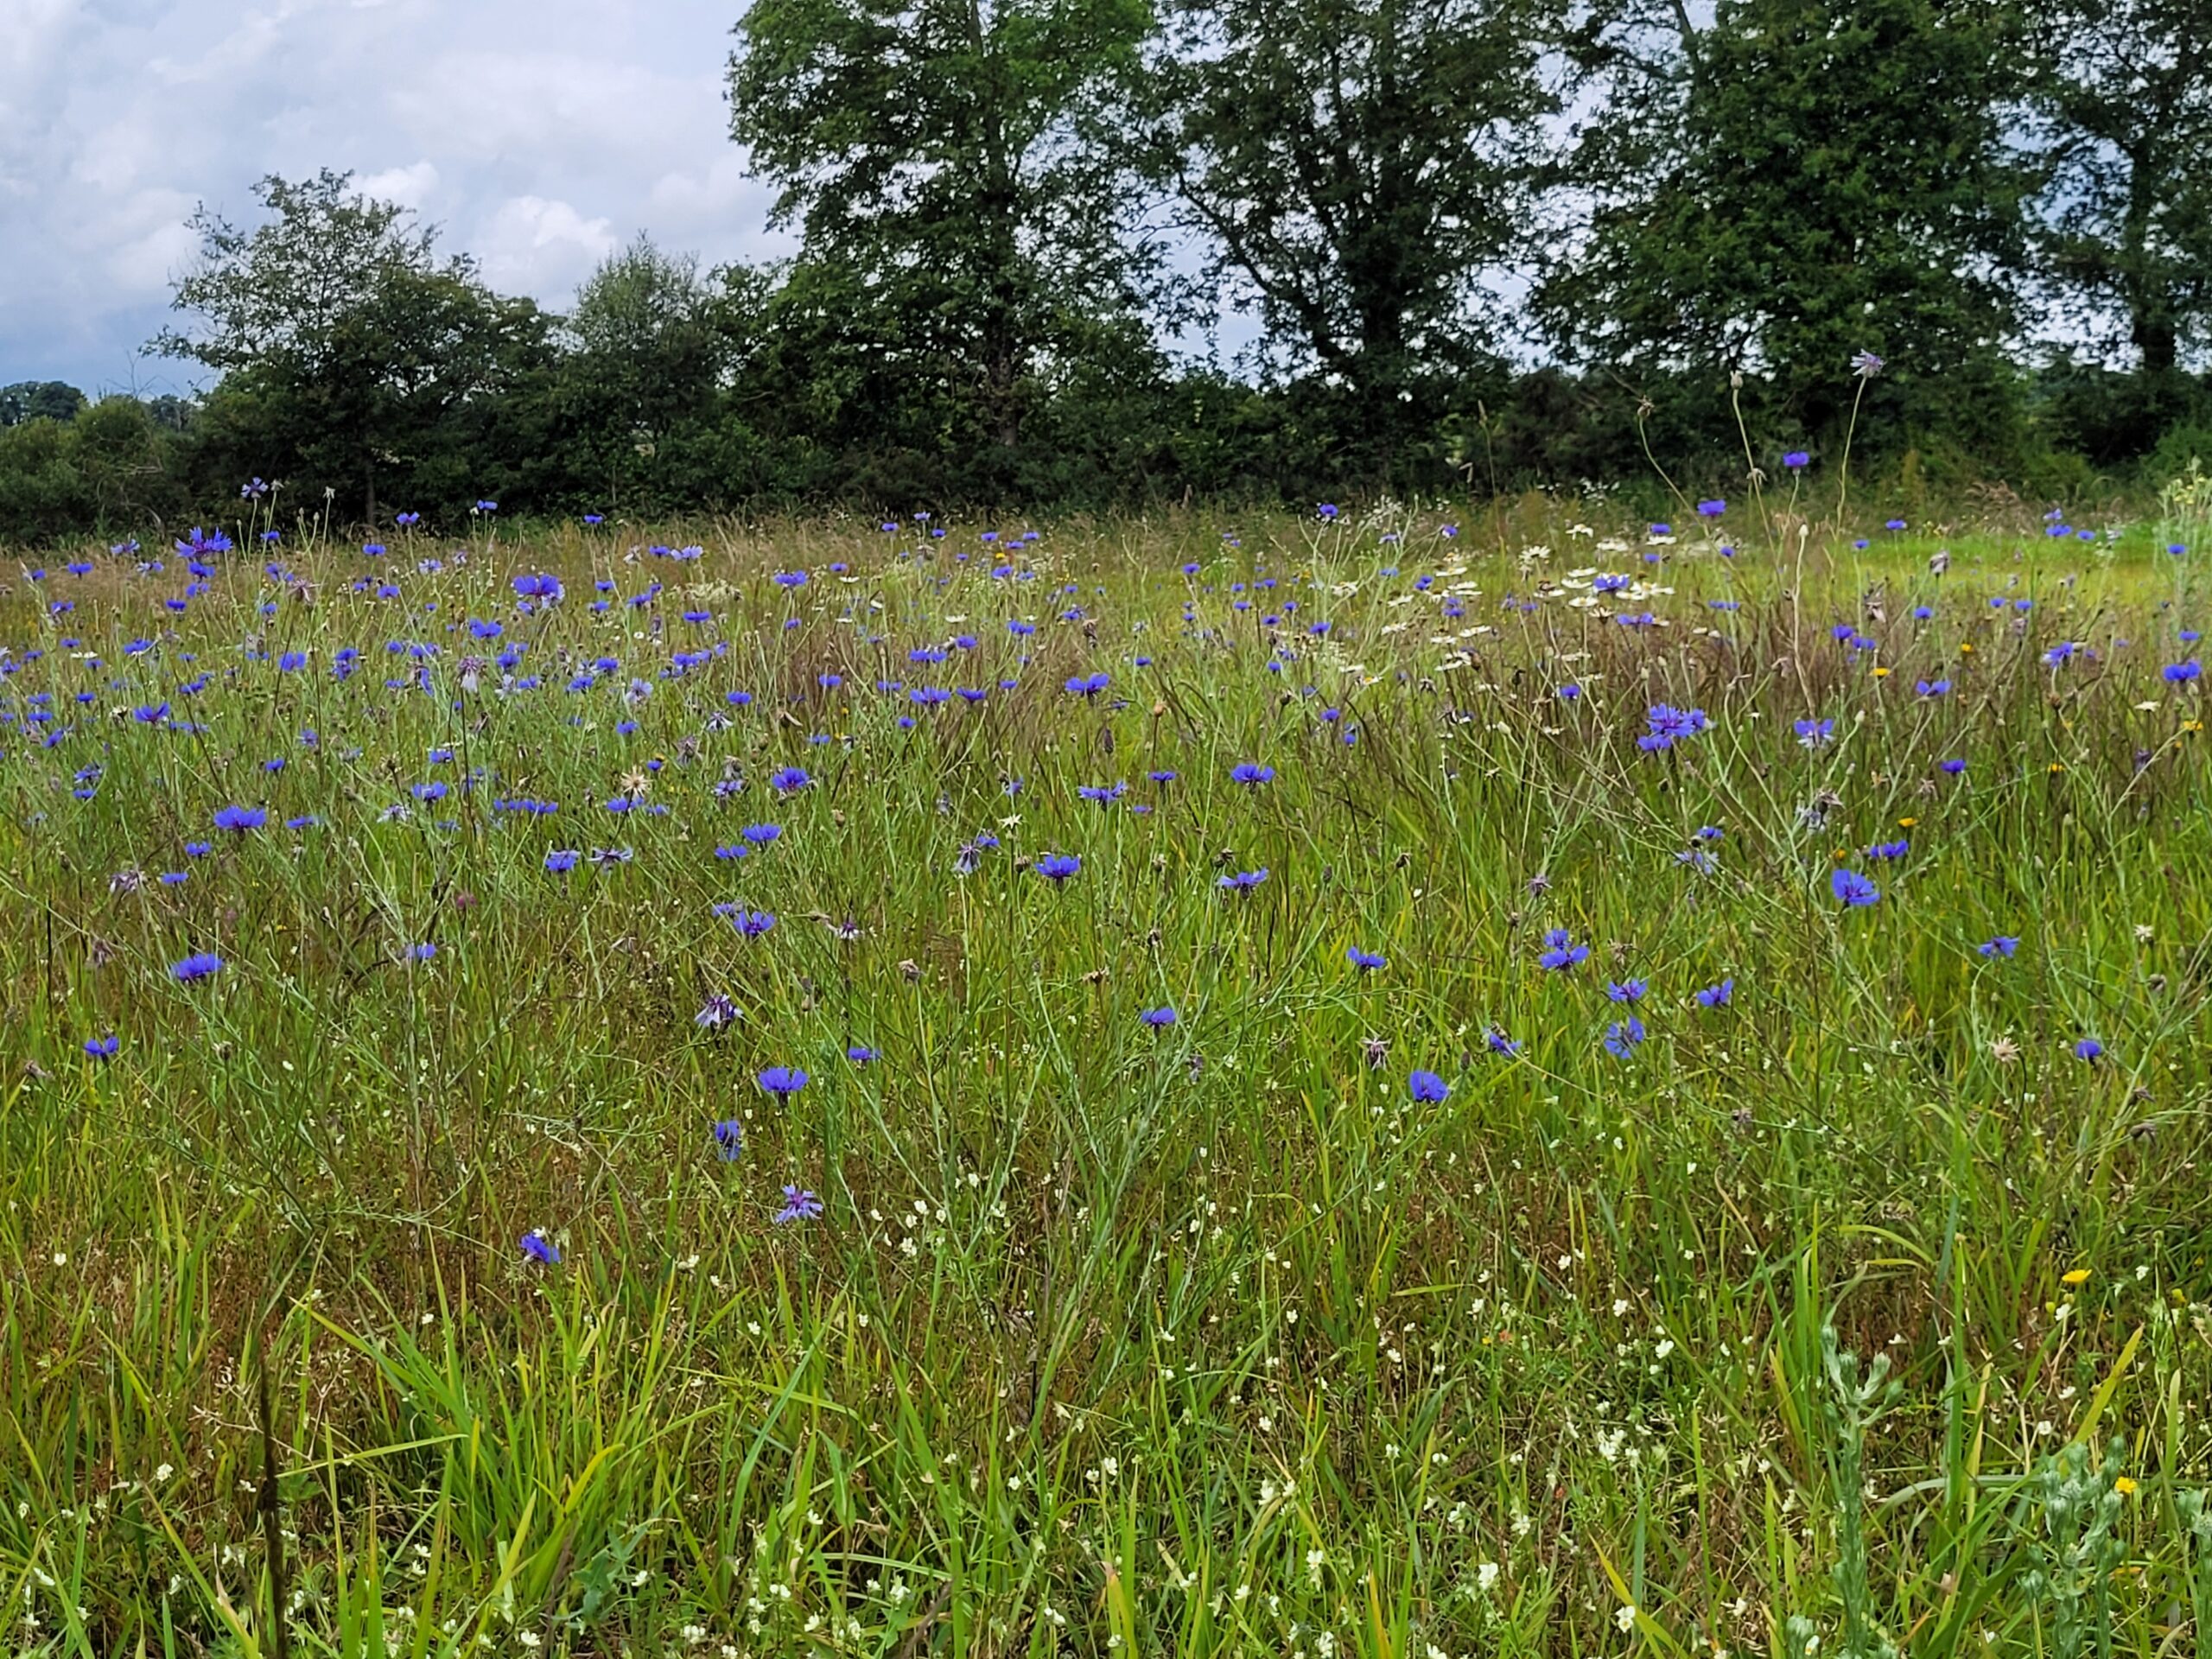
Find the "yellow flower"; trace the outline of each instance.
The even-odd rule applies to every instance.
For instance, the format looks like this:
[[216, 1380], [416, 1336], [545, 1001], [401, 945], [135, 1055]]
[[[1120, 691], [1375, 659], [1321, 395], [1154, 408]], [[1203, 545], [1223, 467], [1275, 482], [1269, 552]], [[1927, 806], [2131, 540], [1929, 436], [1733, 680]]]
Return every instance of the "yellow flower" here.
[[2131, 1478], [2121, 1476], [2115, 1480], [2115, 1491], [2123, 1496], [2132, 1496], [2137, 1490], [2137, 1483]]
[[1961, 642], [1959, 648], [1961, 653], [1971, 653], [1975, 647], [1969, 642]]
[[1917, 820], [1916, 817], [1904, 817], [1897, 820], [1898, 827], [1908, 830], [1916, 827]]
[[2076, 1268], [2068, 1272], [2062, 1276], [2062, 1283], [2070, 1287], [2077, 1287], [2086, 1282], [2091, 1275], [2090, 1270], [2084, 1268]]
[[2063, 764], [2055, 762], [2050, 764], [2048, 770], [2050, 774], [2055, 776], [2063, 772], [2066, 769]]
[[1878, 666], [1873, 671], [1873, 677], [1878, 679], [1885, 678], [1891, 674], [1891, 670], [1885, 666]]
[[2200, 720], [2190, 720], [2182, 723], [2180, 729], [2184, 734], [2196, 734], [2203, 731], [2203, 722]]

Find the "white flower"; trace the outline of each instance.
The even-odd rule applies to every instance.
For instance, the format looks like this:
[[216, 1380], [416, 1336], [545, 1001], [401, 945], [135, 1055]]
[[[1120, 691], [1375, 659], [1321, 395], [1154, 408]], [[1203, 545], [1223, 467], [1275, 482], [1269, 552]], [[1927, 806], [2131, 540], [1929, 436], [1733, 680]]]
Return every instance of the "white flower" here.
[[1478, 1567], [1477, 1578], [1479, 1589], [1486, 1594], [1495, 1588], [1500, 1576], [1500, 1568], [1497, 1563], [1485, 1560]]
[[1633, 1629], [1638, 1611], [1633, 1604], [1624, 1604], [1616, 1611], [1615, 1621], [1618, 1628], [1624, 1633]]

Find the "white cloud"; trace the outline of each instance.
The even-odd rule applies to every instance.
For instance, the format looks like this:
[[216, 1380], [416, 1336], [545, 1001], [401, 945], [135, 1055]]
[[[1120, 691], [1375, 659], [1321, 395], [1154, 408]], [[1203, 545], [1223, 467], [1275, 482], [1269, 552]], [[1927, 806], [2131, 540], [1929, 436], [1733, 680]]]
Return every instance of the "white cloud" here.
[[528, 194], [505, 201], [480, 226], [472, 241], [480, 255], [483, 275], [497, 289], [542, 295], [573, 289], [619, 242], [605, 217], [586, 219], [570, 203]]
[[410, 209], [420, 210], [428, 204], [440, 181], [438, 168], [426, 159], [405, 167], [390, 168], [359, 175], [357, 181], [361, 192], [378, 200], [394, 202]]
[[712, 264], [782, 251], [785, 241], [765, 229], [772, 192], [747, 175], [729, 137], [721, 77], [741, 0], [658, 0], [650, 7], [611, 7], [594, 0], [0, 0], [0, 204], [4, 204], [9, 257], [0, 262], [0, 381], [53, 375], [99, 387], [143, 379], [133, 353], [165, 318], [171, 283], [194, 251], [183, 222], [200, 201], [242, 225], [254, 219], [253, 182], [272, 171], [297, 178], [324, 166], [353, 169], [364, 188], [415, 208], [440, 228], [444, 247], [476, 255], [493, 284], [559, 308], [599, 259], [642, 229]]

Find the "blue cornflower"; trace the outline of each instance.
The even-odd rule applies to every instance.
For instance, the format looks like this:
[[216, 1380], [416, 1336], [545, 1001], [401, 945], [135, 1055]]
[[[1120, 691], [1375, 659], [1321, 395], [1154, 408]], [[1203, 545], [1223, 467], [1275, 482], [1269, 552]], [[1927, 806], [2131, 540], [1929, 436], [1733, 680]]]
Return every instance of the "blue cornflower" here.
[[1796, 720], [1793, 728], [1800, 744], [1808, 748], [1821, 747], [1833, 740], [1834, 722], [1833, 719], [1809, 718]]
[[802, 768], [793, 766], [781, 768], [771, 774], [769, 780], [770, 785], [779, 792], [790, 793], [807, 786], [811, 781], [810, 775]]
[[1725, 512], [1726, 505], [1724, 499], [1712, 499], [1696, 503], [1696, 511], [1700, 517], [1715, 518]]
[[1731, 976], [1714, 985], [1702, 988], [1694, 993], [1694, 1000], [1700, 1006], [1709, 1009], [1727, 1007], [1732, 1000], [1733, 981]]
[[1093, 698], [1108, 688], [1111, 682], [1109, 673], [1102, 671], [1087, 676], [1074, 676], [1065, 683], [1065, 690], [1071, 694]]
[[1626, 1020], [1610, 1024], [1603, 1045], [1607, 1052], [1618, 1058], [1625, 1058], [1646, 1039], [1646, 1029], [1639, 1019], [1632, 1014]]
[[563, 1259], [557, 1248], [537, 1230], [531, 1230], [520, 1238], [520, 1247], [524, 1255], [543, 1266], [558, 1266]]
[[410, 961], [420, 963], [431, 961], [435, 957], [437, 948], [434, 942], [422, 942], [410, 946], [406, 954]]
[[785, 1202], [772, 1219], [779, 1225], [801, 1220], [818, 1217], [824, 1212], [822, 1200], [814, 1192], [794, 1185], [785, 1185], [783, 1189]]
[[553, 850], [547, 853], [543, 866], [548, 873], [558, 874], [566, 874], [575, 869], [580, 859], [579, 852], [573, 850]]
[[1387, 960], [1383, 956], [1366, 950], [1356, 945], [1347, 948], [1347, 959], [1353, 967], [1363, 972], [1378, 970], [1387, 966]]
[[724, 1161], [735, 1161], [742, 1155], [744, 1139], [743, 1125], [739, 1119], [719, 1121], [714, 1124], [711, 1135], [719, 1156]]
[[1847, 907], [1871, 906], [1879, 899], [1879, 889], [1865, 876], [1847, 868], [1838, 868], [1832, 875], [1830, 885], [1833, 896]]
[[779, 1065], [767, 1068], [759, 1073], [756, 1080], [762, 1090], [770, 1094], [786, 1099], [804, 1088], [809, 1080], [809, 1073], [799, 1068]]
[[1586, 960], [1589, 954], [1589, 946], [1574, 943], [1568, 930], [1562, 928], [1552, 928], [1546, 932], [1544, 941], [1546, 947], [1538, 958], [1541, 966], [1549, 970], [1561, 971], [1572, 969]]
[[2181, 663], [2166, 665], [2162, 671], [2164, 679], [2169, 683], [2183, 683], [2196, 681], [2200, 677], [2202, 671], [2200, 663], [2194, 658]]
[[1909, 840], [1902, 838], [1893, 842], [1874, 843], [1865, 849], [1865, 856], [1871, 861], [1892, 861], [1906, 857], [1910, 849]]
[[1266, 766], [1249, 762], [1238, 764], [1230, 770], [1231, 780], [1244, 785], [1255, 786], [1271, 781], [1274, 775], [1274, 768]]
[[1156, 1028], [1164, 1028], [1174, 1025], [1179, 1018], [1176, 1010], [1171, 1005], [1144, 1010], [1140, 1013], [1140, 1020], [1147, 1026]]
[[2105, 1053], [2104, 1046], [2100, 1040], [2092, 1036], [2085, 1036], [2074, 1046], [2073, 1052], [2078, 1059], [2093, 1064], [2101, 1058]]
[[714, 906], [715, 913], [723, 916], [738, 933], [746, 938], [758, 938], [771, 931], [776, 925], [776, 918], [771, 912], [750, 910], [733, 904], [719, 904]]
[[1707, 729], [1709, 721], [1704, 711], [1699, 709], [1681, 709], [1662, 703], [1650, 706], [1647, 711], [1648, 733], [1638, 740], [1639, 746], [1649, 750], [1666, 749], [1678, 739], [1695, 734]]
[[724, 993], [710, 993], [695, 1017], [695, 1025], [703, 1030], [718, 1031], [736, 1022], [741, 1017], [741, 1012], [734, 1000]]
[[1967, 763], [1963, 759], [1948, 759], [1939, 763], [1939, 770], [1948, 775], [1955, 777], [1962, 773], [1966, 770]]
[[240, 834], [264, 826], [268, 817], [264, 808], [227, 805], [217, 810], [213, 820], [216, 828]]
[[562, 598], [564, 591], [562, 584], [556, 577], [549, 575], [528, 574], [514, 577], [512, 585], [515, 593], [523, 598], [556, 601]]
[[745, 826], [741, 832], [743, 840], [756, 846], [767, 846], [779, 838], [782, 833], [781, 826], [774, 823], [762, 823]]
[[1501, 1027], [1493, 1025], [1486, 1029], [1484, 1035], [1485, 1046], [1491, 1053], [1506, 1058], [1511, 1058], [1518, 1053], [1522, 1045], [1520, 1041], [1510, 1038]]
[[171, 965], [171, 974], [181, 983], [190, 984], [209, 978], [222, 969], [226, 964], [219, 956], [212, 952], [198, 952], [188, 956]]
[[119, 1039], [111, 1033], [103, 1038], [86, 1039], [81, 1047], [87, 1057], [96, 1059], [112, 1058], [119, 1052]]
[[2020, 941], [2018, 936], [1993, 936], [1977, 947], [1977, 954], [1985, 958], [2011, 958], [2015, 955]]
[[1606, 992], [1609, 1000], [1616, 1002], [1632, 1003], [1643, 999], [1648, 988], [1648, 982], [1643, 979], [1631, 979], [1618, 982], [1608, 982]]
[[1440, 1103], [1446, 1099], [1451, 1087], [1440, 1075], [1429, 1071], [1416, 1069], [1409, 1072], [1408, 1086], [1411, 1097], [1418, 1103]]
[[1077, 874], [1081, 870], [1081, 860], [1077, 855], [1051, 854], [1038, 859], [1035, 868], [1039, 874], [1057, 883], [1064, 882]]
[[850, 1062], [855, 1065], [867, 1065], [875, 1063], [880, 1057], [879, 1049], [863, 1045], [851, 1045], [846, 1050], [846, 1056]]
[[787, 588], [794, 588], [804, 585], [809, 580], [808, 572], [801, 569], [786, 572], [777, 572], [772, 578], [774, 584]]
[[1809, 453], [1801, 450], [1786, 451], [1783, 458], [1783, 463], [1787, 469], [1799, 471], [1809, 466]]
[[1248, 891], [1264, 882], [1268, 877], [1268, 869], [1263, 867], [1256, 869], [1223, 875], [1217, 880], [1217, 887], [1230, 891]]

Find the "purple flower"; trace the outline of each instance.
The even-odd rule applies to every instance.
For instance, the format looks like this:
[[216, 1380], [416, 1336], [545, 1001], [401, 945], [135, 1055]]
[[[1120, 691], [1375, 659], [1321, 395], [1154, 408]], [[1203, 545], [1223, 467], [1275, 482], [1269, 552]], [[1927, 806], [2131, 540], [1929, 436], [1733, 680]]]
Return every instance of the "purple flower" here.
[[786, 1100], [804, 1088], [809, 1080], [809, 1074], [803, 1070], [795, 1067], [779, 1065], [767, 1068], [758, 1074], [757, 1082], [764, 1091]]
[[1382, 955], [1366, 950], [1355, 945], [1348, 948], [1346, 953], [1348, 962], [1356, 969], [1363, 972], [1370, 972], [1381, 969], [1387, 966], [1387, 959]]
[[240, 834], [264, 826], [267, 817], [265, 808], [227, 805], [218, 810], [213, 816], [213, 823], [216, 828]]
[[848, 1060], [855, 1065], [867, 1065], [874, 1063], [880, 1059], [880, 1051], [873, 1047], [861, 1045], [848, 1046], [846, 1052]]
[[1609, 1025], [1603, 1046], [1614, 1058], [1626, 1059], [1646, 1039], [1646, 1030], [1639, 1018], [1631, 1015], [1628, 1020]]
[[1171, 1005], [1141, 1011], [1140, 1018], [1144, 1024], [1155, 1028], [1163, 1028], [1175, 1025], [1179, 1017], [1177, 1012]]
[[2086, 1063], [2095, 1063], [2105, 1054], [2104, 1046], [2097, 1038], [2086, 1036], [2075, 1045], [2073, 1051], [2075, 1057]]
[[1081, 859], [1075, 855], [1051, 854], [1039, 859], [1035, 867], [1039, 874], [1057, 884], [1064, 882], [1077, 874], [1081, 869]]
[[103, 1038], [88, 1039], [82, 1045], [84, 1054], [95, 1059], [112, 1058], [119, 1052], [119, 1039], [111, 1033]]
[[737, 1021], [740, 1017], [740, 1010], [733, 1000], [724, 993], [710, 993], [695, 1018], [695, 1024], [702, 1029], [717, 1031]]
[[1238, 764], [1231, 769], [1230, 775], [1232, 781], [1249, 786], [1256, 786], [1271, 781], [1274, 775], [1274, 768], [1258, 764], [1247, 762]]
[[785, 1202], [772, 1219], [779, 1225], [801, 1220], [819, 1217], [823, 1212], [823, 1202], [814, 1192], [794, 1185], [785, 1185], [783, 1189]]
[[1783, 454], [1783, 463], [1786, 468], [1795, 471], [1802, 470], [1809, 465], [1809, 454], [1806, 451], [1794, 450]]
[[1501, 1027], [1491, 1026], [1486, 1029], [1484, 1035], [1485, 1046], [1490, 1053], [1510, 1058], [1517, 1054], [1522, 1046], [1520, 1042], [1509, 1037]]
[[1976, 947], [1978, 955], [1985, 958], [2011, 958], [2015, 955], [2020, 941], [2017, 936], [1995, 936]]
[[1249, 891], [1266, 881], [1269, 873], [1266, 867], [1224, 875], [1217, 879], [1217, 887], [1225, 891], [1240, 892]]
[[711, 1135], [720, 1158], [724, 1161], [736, 1161], [742, 1154], [744, 1138], [743, 1126], [740, 1120], [720, 1120], [713, 1125]]
[[537, 1230], [533, 1230], [523, 1235], [519, 1245], [525, 1256], [544, 1266], [558, 1266], [562, 1258], [557, 1248]]
[[189, 955], [171, 965], [170, 972], [180, 983], [191, 984], [211, 977], [220, 971], [226, 965], [220, 956], [212, 952], [199, 952]]
[[1725, 979], [1718, 984], [1698, 990], [1694, 995], [1694, 1000], [1700, 1006], [1708, 1009], [1728, 1007], [1732, 1000], [1733, 982], [1732, 977]]

